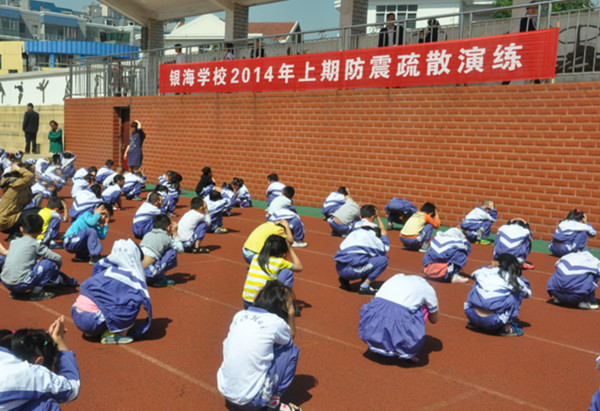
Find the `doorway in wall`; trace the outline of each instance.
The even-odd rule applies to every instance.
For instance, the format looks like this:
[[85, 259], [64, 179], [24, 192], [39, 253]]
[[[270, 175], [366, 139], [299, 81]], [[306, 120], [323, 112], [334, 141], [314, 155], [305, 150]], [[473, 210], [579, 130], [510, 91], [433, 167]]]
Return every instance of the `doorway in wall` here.
[[118, 164], [126, 170], [130, 170], [127, 166], [127, 162], [123, 160], [123, 155], [124, 151], [128, 144], [130, 135], [130, 107], [114, 107], [117, 114], [118, 122], [118, 128], [119, 132], [118, 137], [118, 157], [119, 159]]

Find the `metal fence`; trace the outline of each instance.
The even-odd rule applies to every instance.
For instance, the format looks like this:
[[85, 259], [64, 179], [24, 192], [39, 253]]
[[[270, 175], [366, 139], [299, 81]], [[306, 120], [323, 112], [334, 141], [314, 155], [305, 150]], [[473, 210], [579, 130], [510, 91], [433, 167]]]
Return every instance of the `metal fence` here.
[[[186, 63], [223, 60], [229, 51], [238, 59], [250, 58], [255, 55], [278, 56], [377, 47], [381, 24], [370, 24], [315, 31], [307, 31], [231, 41], [205, 42], [182, 48]], [[160, 65], [174, 63], [177, 55], [172, 47], [134, 53], [76, 59], [71, 62], [68, 86], [72, 97], [142, 96], [158, 94], [158, 75]], [[600, 8], [593, 8], [553, 12], [552, 6], [565, 0], [537, 2], [538, 12], [535, 25], [539, 29], [556, 27], [560, 29], [556, 70], [556, 74], [587, 74], [600, 72], [599, 50]], [[440, 25], [432, 24], [431, 17], [398, 21], [404, 32], [404, 44], [413, 44], [429, 40], [442, 41], [496, 35], [519, 31], [519, 23], [522, 17], [494, 18], [489, 16], [504, 10], [525, 9], [522, 5], [480, 11], [441, 15], [433, 17]]]

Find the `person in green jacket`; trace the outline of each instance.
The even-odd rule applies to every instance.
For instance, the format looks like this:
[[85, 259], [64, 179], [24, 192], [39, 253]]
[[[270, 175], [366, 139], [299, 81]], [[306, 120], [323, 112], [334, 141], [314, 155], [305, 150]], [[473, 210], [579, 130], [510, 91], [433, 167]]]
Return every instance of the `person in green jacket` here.
[[48, 139], [50, 140], [49, 149], [49, 153], [60, 153], [63, 151], [62, 136], [62, 129], [59, 128], [59, 124], [53, 120], [49, 122], [51, 129], [48, 135]]

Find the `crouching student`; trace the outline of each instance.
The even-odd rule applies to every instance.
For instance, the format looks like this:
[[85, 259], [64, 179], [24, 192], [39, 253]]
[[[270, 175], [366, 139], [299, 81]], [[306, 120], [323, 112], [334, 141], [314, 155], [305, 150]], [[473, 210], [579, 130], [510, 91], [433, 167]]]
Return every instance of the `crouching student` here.
[[104, 184], [104, 180], [113, 173], [112, 167], [114, 166], [114, 162], [112, 159], [108, 159], [107, 161], [106, 159], [105, 165], [101, 167], [98, 170], [96, 174], [95, 181], [101, 184]]
[[185, 251], [197, 254], [200, 253], [210, 253], [209, 249], [201, 246], [201, 243], [205, 236], [209, 225], [212, 223], [205, 203], [203, 199], [199, 197], [196, 197], [191, 200], [190, 210], [183, 215], [178, 224], [178, 232]]
[[598, 279], [600, 275], [600, 261], [588, 251], [579, 251], [570, 253], [564, 256], [555, 263], [556, 270], [549, 279], [547, 285], [547, 291], [550, 297], [554, 297], [554, 304], [564, 304], [577, 306], [582, 309], [598, 310], [598, 305], [596, 301], [595, 291], [598, 286]]
[[578, 209], [573, 209], [568, 214], [565, 219], [560, 222], [553, 235], [552, 241], [549, 244], [550, 252], [557, 257], [561, 257], [571, 252], [583, 250], [587, 245], [588, 237], [596, 237], [596, 230], [587, 222], [587, 218], [584, 212]]
[[497, 221], [497, 212], [493, 200], [485, 200], [482, 204], [471, 211], [463, 220], [460, 225], [465, 235], [470, 242], [481, 244], [490, 244], [491, 242], [488, 238], [491, 231], [492, 224]]
[[80, 217], [77, 221], [73, 222], [63, 237], [63, 246], [67, 252], [75, 254], [75, 257], [71, 260], [74, 262], [88, 262], [93, 265], [100, 259], [103, 248], [100, 240], [105, 239], [108, 231], [109, 218], [113, 215], [112, 206], [103, 202], [95, 208], [93, 212], [87, 212]]
[[167, 190], [166, 194], [163, 199], [163, 212], [170, 217], [174, 217], [174, 212], [180, 196], [180, 184], [182, 180], [182, 176], [178, 173], [172, 170], [167, 170], [165, 174], [159, 177], [158, 184], [164, 186]]
[[75, 221], [82, 215], [94, 209], [99, 204], [103, 202], [102, 197], [102, 189], [100, 185], [95, 183], [88, 187], [81, 189], [75, 196], [71, 207], [68, 213], [72, 220]]
[[69, 277], [60, 271], [62, 264], [61, 256], [48, 249], [46, 245], [35, 239], [42, 232], [43, 220], [38, 214], [28, 214], [23, 219], [22, 230], [23, 236], [12, 241], [0, 276], [3, 284], [11, 292], [10, 297], [16, 299], [39, 301], [53, 298], [56, 294], [44, 290], [44, 285], [65, 286], [77, 286], [77, 280]]
[[463, 232], [460, 228], [452, 228], [444, 232], [439, 231], [436, 235], [431, 243], [431, 247], [428, 249], [423, 258], [423, 274], [430, 279], [444, 282], [461, 283], [467, 283], [469, 279], [460, 275], [461, 270], [466, 264], [467, 258], [471, 251], [471, 247], [469, 242]]
[[345, 186], [340, 186], [337, 191], [331, 192], [325, 200], [322, 207], [321, 212], [324, 216], [326, 220], [346, 202], [346, 199], [349, 194]]
[[36, 239], [41, 241], [47, 246], [52, 249], [59, 249], [64, 247], [56, 242], [60, 229], [60, 223], [68, 221], [68, 215], [66, 211], [66, 205], [65, 201], [58, 197], [52, 197], [48, 202], [47, 206], [39, 211], [38, 214], [42, 217], [43, 223], [42, 231]]
[[77, 363], [74, 353], [67, 348], [65, 337], [64, 317], [62, 315], [50, 325], [48, 331], [37, 329], [0, 330], [0, 382], [0, 409], [21, 410], [60, 410], [59, 403], [65, 403], [75, 400], [79, 394], [81, 382]]
[[287, 243], [291, 246], [294, 242], [292, 233], [288, 223], [285, 219], [273, 222], [267, 222], [260, 225], [251, 232], [243, 246], [242, 253], [245, 260], [249, 265], [253, 258], [260, 253], [267, 239], [272, 235], [277, 235], [286, 239]]
[[[277, 280], [292, 289], [294, 278], [293, 273], [302, 271], [303, 267], [301, 262], [297, 255], [284, 238], [278, 235], [271, 235], [267, 239], [260, 253], [252, 259], [246, 278], [242, 296], [244, 304], [246, 308], [252, 305], [256, 295], [261, 288], [268, 282]], [[291, 261], [287, 260], [286, 257], [290, 257]]]
[[360, 309], [359, 337], [367, 343], [370, 351], [386, 356], [395, 356], [415, 363], [419, 362], [418, 354], [424, 346], [425, 338], [425, 323], [428, 319], [433, 325], [439, 320], [438, 302], [435, 289], [422, 278], [414, 275], [396, 274], [385, 282], [377, 292], [374, 298]]
[[407, 200], [398, 197], [394, 197], [384, 208], [386, 212], [387, 216], [388, 224], [387, 226], [388, 230], [392, 230], [394, 226], [394, 223], [404, 225], [411, 216], [417, 212], [417, 208], [412, 203]]
[[267, 202], [267, 206], [270, 206], [271, 202], [280, 195], [285, 187], [286, 186], [278, 181], [278, 175], [274, 173], [267, 175], [267, 180], [269, 184], [266, 193]]
[[[117, 240], [113, 245], [111, 254], [94, 266], [93, 275], [87, 279], [81, 284], [80, 293], [71, 309], [71, 314], [76, 327], [88, 337], [101, 336], [101, 344], [127, 344], [140, 337], [149, 329], [152, 318], [152, 307], [142, 263], [143, 255], [138, 246], [131, 240]], [[147, 317], [143, 324], [133, 328], [135, 322], [142, 305], [147, 313]]]
[[[346, 290], [350, 290], [350, 280], [361, 279], [362, 283], [359, 288], [358, 294], [375, 294], [376, 290], [371, 286], [371, 282], [381, 275], [386, 268], [389, 261], [386, 255], [389, 250], [389, 241], [386, 230], [381, 220], [377, 215], [377, 211], [374, 205], [363, 205], [360, 210], [361, 220], [355, 224], [353, 229], [344, 241], [340, 244], [340, 249], [334, 257], [341, 287]], [[377, 218], [377, 225], [374, 223]]]
[[226, 206], [223, 212], [223, 216], [230, 216], [236, 200], [237, 194], [234, 188], [231, 184], [224, 182], [221, 187], [221, 194], [222, 198], [226, 200]]
[[293, 247], [306, 247], [308, 244], [304, 241], [305, 233], [304, 225], [293, 204], [293, 198], [295, 194], [295, 189], [290, 186], [285, 186], [280, 195], [273, 200], [267, 209], [266, 214], [267, 221], [278, 221], [286, 219], [293, 234], [294, 240]]
[[331, 235], [334, 236], [340, 236], [344, 237], [351, 231], [353, 226], [360, 218], [360, 208], [349, 195], [346, 195], [344, 204], [331, 214], [327, 220], [332, 230]]
[[228, 403], [246, 411], [266, 409], [283, 410], [300, 410], [296, 405], [281, 403], [281, 397], [290, 385], [295, 375], [299, 350], [293, 342], [295, 335], [295, 325], [293, 295], [291, 289], [277, 281], [270, 281], [256, 296], [253, 306], [236, 314], [233, 319], [227, 336], [223, 344], [223, 361], [217, 373], [218, 388]]
[[222, 197], [220, 189], [216, 189], [211, 191], [208, 197], [205, 197], [205, 201], [210, 217], [211, 223], [208, 227], [208, 231], [212, 233], [220, 234], [224, 234], [230, 231], [226, 228], [222, 227], [223, 223], [223, 215], [229, 204], [227, 199]]
[[434, 204], [427, 202], [421, 207], [420, 211], [412, 215], [406, 222], [400, 233], [400, 239], [404, 245], [404, 248], [408, 250], [417, 250], [421, 252], [426, 252], [429, 248], [429, 241], [433, 233], [433, 229], [439, 229], [440, 225], [439, 215]]
[[212, 171], [210, 167], [204, 167], [202, 170], [202, 175], [199, 181], [196, 186], [195, 190], [198, 197], [205, 197], [209, 195], [213, 190], [216, 186], [216, 183], [213, 177]]
[[237, 195], [234, 205], [236, 207], [245, 208], [252, 207], [252, 202], [250, 193], [248, 189], [245, 185], [243, 179], [234, 177], [231, 183], [235, 190]]
[[132, 231], [135, 237], [139, 239], [143, 238], [144, 235], [152, 230], [153, 226], [153, 218], [157, 215], [162, 214], [161, 207], [163, 201], [161, 195], [156, 192], [151, 192], [147, 201], [141, 204], [134, 216], [132, 224]]
[[178, 224], [174, 222], [172, 224], [168, 217], [162, 214], [153, 217], [153, 229], [149, 232], [145, 234], [140, 244], [141, 249], [144, 255], [143, 265], [148, 285], [155, 287], [164, 287], [173, 286], [175, 282], [173, 280], [166, 278], [165, 273], [169, 270], [177, 266], [177, 253], [183, 253], [184, 249], [181, 240], [178, 236]]
[[483, 267], [473, 272], [471, 276], [476, 280], [464, 304], [464, 310], [468, 320], [467, 327], [474, 330], [481, 330], [496, 333], [502, 336], [523, 336], [523, 331], [515, 321], [518, 316], [523, 298], [529, 298], [532, 294], [529, 282], [521, 276], [521, 265], [514, 255], [506, 254], [501, 254], [493, 264], [487, 267]]
[[113, 210], [119, 210], [122, 208], [121, 201], [122, 188], [124, 184], [124, 177], [121, 175], [116, 175], [113, 180], [112, 184], [107, 186], [102, 192], [102, 201], [109, 204], [113, 206]]
[[499, 255], [507, 253], [516, 257], [520, 264], [522, 269], [535, 269], [534, 265], [526, 261], [531, 249], [533, 238], [529, 224], [524, 220], [520, 218], [514, 218], [499, 228], [496, 239], [493, 254], [495, 260], [497, 260]]
[[128, 199], [135, 201], [142, 201], [142, 198], [140, 196], [142, 188], [146, 182], [146, 178], [140, 170], [136, 172], [125, 175], [124, 180], [124, 184], [122, 188], [122, 192], [124, 196]]

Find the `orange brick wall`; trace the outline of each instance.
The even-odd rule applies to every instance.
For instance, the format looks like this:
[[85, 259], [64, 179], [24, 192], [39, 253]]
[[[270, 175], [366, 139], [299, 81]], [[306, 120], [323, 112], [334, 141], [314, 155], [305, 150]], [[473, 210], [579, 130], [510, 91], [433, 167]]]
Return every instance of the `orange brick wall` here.
[[[144, 147], [144, 168], [151, 183], [167, 169], [175, 169], [184, 175], [184, 188], [193, 189], [203, 166], [210, 166], [218, 183], [238, 176], [244, 179], [254, 198], [264, 200], [267, 173], [278, 172], [281, 181], [296, 188], [296, 204], [320, 207], [327, 194], [341, 185], [347, 185], [356, 201], [384, 206], [394, 195], [407, 198], [419, 207], [424, 201], [433, 201], [439, 208], [443, 224], [449, 226], [458, 224], [464, 215], [483, 199], [493, 198], [498, 206], [500, 222], [517, 215], [529, 219], [536, 238], [548, 241], [557, 223], [574, 206], [588, 211], [591, 224], [600, 228], [600, 84], [591, 82], [547, 85], [482, 86], [328, 91], [214, 94], [127, 98], [67, 100], [65, 106], [65, 130], [67, 147], [78, 155], [78, 165], [101, 165], [106, 158], [117, 155], [118, 120], [113, 107], [130, 105], [132, 118], [142, 121], [147, 137]], [[594, 240], [589, 245], [598, 247], [600, 242]]]

